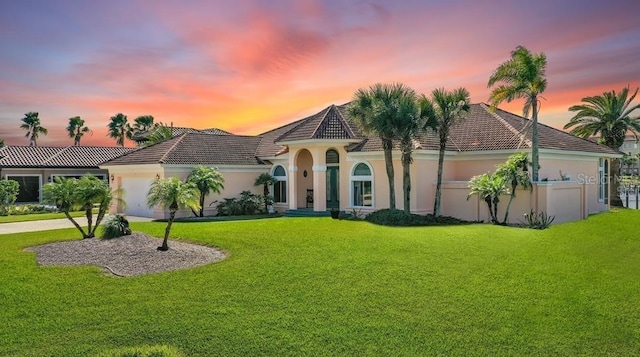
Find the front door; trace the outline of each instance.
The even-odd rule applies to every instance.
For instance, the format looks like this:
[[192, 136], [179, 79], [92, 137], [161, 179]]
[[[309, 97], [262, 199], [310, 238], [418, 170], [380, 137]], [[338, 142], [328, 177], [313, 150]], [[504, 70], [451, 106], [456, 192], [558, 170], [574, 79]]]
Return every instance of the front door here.
[[338, 165], [333, 167], [327, 167], [326, 176], [326, 206], [328, 209], [335, 208], [339, 208], [339, 169]]

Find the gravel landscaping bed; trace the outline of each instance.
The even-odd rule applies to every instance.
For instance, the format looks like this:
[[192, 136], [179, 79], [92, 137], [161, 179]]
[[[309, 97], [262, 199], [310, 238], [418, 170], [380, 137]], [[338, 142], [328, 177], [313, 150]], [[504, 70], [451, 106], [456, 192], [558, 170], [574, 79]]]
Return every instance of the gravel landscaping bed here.
[[189, 268], [219, 261], [225, 258], [226, 254], [220, 249], [194, 244], [169, 240], [169, 250], [164, 252], [155, 249], [163, 243], [161, 239], [155, 238], [142, 233], [134, 232], [133, 234], [113, 239], [102, 239], [94, 238], [53, 243], [32, 247], [25, 250], [37, 253], [37, 262], [41, 265], [75, 266], [80, 265], [95, 265], [105, 268], [105, 271], [118, 276], [133, 276]]

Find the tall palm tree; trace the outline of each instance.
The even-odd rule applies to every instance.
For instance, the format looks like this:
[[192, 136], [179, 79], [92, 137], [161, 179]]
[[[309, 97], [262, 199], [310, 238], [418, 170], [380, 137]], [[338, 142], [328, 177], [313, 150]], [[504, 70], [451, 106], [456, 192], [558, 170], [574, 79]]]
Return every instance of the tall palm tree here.
[[516, 99], [524, 99], [523, 116], [527, 117], [531, 111], [532, 139], [532, 181], [538, 181], [539, 161], [538, 125], [539, 103], [539, 95], [545, 91], [547, 84], [545, 72], [547, 63], [545, 53], [532, 54], [527, 48], [518, 45], [515, 50], [511, 52], [511, 58], [500, 65], [492, 74], [488, 82], [488, 88], [497, 85], [491, 92], [489, 99], [493, 108], [505, 101], [510, 102]]
[[443, 88], [439, 88], [432, 92], [431, 99], [423, 98], [423, 109], [427, 118], [426, 125], [435, 130], [439, 136], [439, 154], [437, 180], [433, 214], [438, 217], [441, 212], [441, 201], [442, 181], [444, 158], [445, 151], [451, 127], [463, 118], [464, 114], [469, 112], [470, 108], [470, 96], [468, 91], [464, 88], [458, 88], [449, 92]]
[[136, 135], [149, 131], [154, 125], [154, 117], [151, 115], [144, 115], [137, 117], [134, 121], [133, 127], [134, 135]]
[[133, 130], [128, 122], [127, 116], [121, 113], [119, 113], [114, 116], [112, 116], [108, 125], [108, 136], [115, 139], [117, 144], [124, 147], [125, 139], [132, 139], [133, 134]]
[[[637, 139], [640, 131], [640, 116], [631, 114], [636, 110], [640, 108], [640, 104], [631, 105], [638, 92], [638, 88], [629, 98], [629, 88], [627, 87], [616, 93], [615, 91], [605, 92], [601, 95], [582, 98], [582, 104], [572, 106], [568, 110], [576, 113], [564, 127], [566, 129], [573, 127], [570, 132], [575, 135], [585, 138], [596, 135], [600, 136], [599, 142], [617, 151], [622, 145], [627, 132], [631, 132]], [[618, 191], [619, 181], [616, 177], [611, 184], [611, 206], [623, 206]], [[620, 161], [616, 159], [611, 161], [611, 172], [615, 175], [619, 175], [620, 169]]]
[[19, 127], [22, 129], [27, 130], [25, 137], [29, 137], [29, 146], [37, 146], [37, 139], [41, 133], [43, 135], [48, 135], [48, 130], [41, 126], [40, 120], [38, 116], [40, 114], [37, 112], [27, 112], [22, 120], [23, 124]]
[[162, 208], [168, 208], [170, 213], [169, 219], [167, 225], [162, 246], [158, 247], [159, 251], [168, 251], [168, 239], [173, 222], [177, 211], [182, 208], [189, 208], [195, 211], [200, 208], [198, 201], [199, 190], [193, 182], [184, 182], [176, 177], [164, 179], [158, 179], [153, 182], [147, 195], [147, 202], [149, 207], [159, 206]]
[[144, 141], [141, 141], [140, 146], [145, 147], [153, 145], [160, 142], [164, 141], [173, 137], [173, 132], [172, 127], [170, 127], [161, 123], [155, 123], [147, 133], [150, 133], [146, 137]]
[[91, 133], [90, 129], [84, 125], [85, 121], [78, 116], [74, 116], [76, 117], [69, 118], [69, 124], [66, 129], [68, 133], [69, 137], [74, 139], [74, 146], [79, 146], [81, 138], [87, 133]]
[[187, 182], [193, 183], [197, 188], [199, 192], [199, 204], [200, 208], [198, 213], [193, 210], [194, 215], [197, 217], [204, 217], [204, 201], [206, 196], [213, 192], [219, 194], [224, 187], [224, 178], [218, 169], [210, 167], [199, 165], [192, 170], [187, 179]]
[[354, 118], [365, 133], [377, 135], [381, 139], [384, 153], [386, 171], [389, 185], [389, 209], [396, 210], [394, 169], [392, 157], [393, 141], [399, 139], [401, 134], [398, 128], [398, 123], [402, 122], [402, 117], [406, 115], [405, 111], [401, 109], [400, 103], [402, 98], [415, 97], [415, 92], [408, 87], [401, 83], [391, 84], [385, 84], [379, 83], [367, 88], [361, 88], [354, 95], [354, 97], [347, 110], [350, 116]]

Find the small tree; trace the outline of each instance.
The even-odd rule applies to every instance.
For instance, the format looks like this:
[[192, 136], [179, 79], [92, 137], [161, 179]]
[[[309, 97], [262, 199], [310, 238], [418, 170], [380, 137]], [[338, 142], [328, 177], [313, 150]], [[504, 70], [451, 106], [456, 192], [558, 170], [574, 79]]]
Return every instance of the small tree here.
[[259, 175], [254, 184], [256, 186], [263, 185], [263, 192], [265, 208], [265, 212], [268, 212], [268, 207], [271, 203], [269, 188], [270, 185], [274, 185], [279, 181], [268, 173], [263, 173]]
[[0, 180], [0, 204], [2, 208], [3, 213], [9, 214], [9, 209], [15, 202], [19, 193], [19, 183], [14, 180]]
[[[106, 214], [113, 199], [120, 199], [115, 197], [117, 192], [114, 192], [105, 181], [99, 179], [92, 175], [85, 175], [81, 179], [57, 177], [54, 182], [44, 185], [43, 189], [45, 201], [56, 205], [74, 225], [80, 232], [84, 238], [93, 238], [98, 227]], [[83, 209], [87, 218], [88, 226], [86, 231], [72, 218], [69, 212], [75, 209]], [[98, 205], [98, 211], [94, 225], [93, 218], [93, 213], [94, 205]]]
[[468, 184], [468, 186], [471, 190], [467, 198], [468, 199], [473, 195], [477, 195], [484, 200], [488, 207], [492, 223], [499, 224], [497, 217], [498, 204], [499, 204], [501, 195], [509, 194], [505, 179], [497, 175], [486, 173], [472, 177]]
[[177, 211], [182, 208], [189, 208], [193, 211], [200, 209], [198, 198], [199, 191], [194, 182], [184, 182], [176, 177], [165, 179], [158, 179], [153, 182], [147, 195], [147, 202], [149, 207], [159, 206], [162, 208], [168, 208], [170, 213], [162, 245], [156, 249], [163, 251], [168, 251], [168, 239], [173, 222]]
[[193, 183], [199, 191], [199, 212], [196, 212], [193, 208], [192, 211], [196, 217], [204, 217], [204, 205], [205, 197], [212, 192], [219, 194], [223, 188], [224, 178], [218, 169], [201, 165], [199, 165], [191, 171], [186, 181]]
[[509, 201], [507, 205], [505, 215], [502, 224], [507, 224], [508, 217], [511, 204], [516, 195], [516, 187], [521, 186], [524, 188], [532, 188], [532, 183], [528, 171], [528, 166], [531, 164], [528, 158], [528, 154], [523, 152], [511, 155], [506, 161], [498, 166], [495, 173], [498, 176], [503, 178], [507, 184], [511, 185], [510, 190], [511, 192]]

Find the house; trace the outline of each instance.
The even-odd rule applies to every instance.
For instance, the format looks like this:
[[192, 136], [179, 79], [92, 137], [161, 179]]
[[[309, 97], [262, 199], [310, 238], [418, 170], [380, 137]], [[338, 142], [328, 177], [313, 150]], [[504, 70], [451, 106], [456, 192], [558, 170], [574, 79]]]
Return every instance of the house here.
[[42, 185], [54, 180], [56, 176], [73, 177], [80, 177], [88, 173], [107, 180], [109, 171], [98, 167], [104, 162], [132, 151], [134, 149], [121, 147], [102, 147], [80, 146], [57, 147], [35, 146], [7, 146], [0, 149], [0, 176], [4, 179], [9, 179], [18, 181], [20, 189], [17, 199], [17, 203], [42, 203]]
[[[378, 138], [365, 135], [346, 113], [346, 105], [332, 105], [317, 113], [256, 136], [222, 135], [187, 132], [155, 145], [125, 154], [100, 165], [114, 176], [112, 186], [124, 189], [126, 207], [113, 208], [130, 215], [164, 218], [167, 213], [157, 208], [147, 208], [146, 193], [154, 179], [176, 176], [185, 179], [195, 165], [207, 165], [219, 168], [226, 180], [224, 191], [219, 195], [209, 195], [205, 205], [206, 214], [215, 215], [215, 202], [223, 198], [236, 197], [242, 190], [262, 191], [252, 184], [260, 173], [268, 172], [278, 180], [272, 189], [277, 211], [305, 209], [321, 212], [334, 208], [346, 211], [358, 208], [364, 212], [389, 207], [389, 193], [381, 142]], [[622, 153], [539, 123], [540, 179], [532, 190], [519, 192], [511, 210], [511, 222], [515, 222], [531, 210], [543, 211], [556, 216], [556, 222], [584, 219], [588, 214], [608, 210], [609, 159], [621, 157]], [[489, 214], [484, 203], [476, 197], [467, 198], [468, 191], [467, 183], [472, 176], [492, 171], [512, 153], [531, 150], [531, 120], [499, 109], [492, 111], [487, 104], [472, 104], [466, 117], [452, 128], [446, 151], [443, 177], [442, 214], [469, 220], [488, 220]], [[432, 130], [420, 132], [414, 139], [414, 161], [411, 167], [411, 211], [420, 214], [432, 213], [437, 175], [438, 139]], [[402, 188], [400, 154], [397, 146], [394, 151], [396, 200], [401, 206]], [[179, 215], [188, 216], [186, 209]]]

